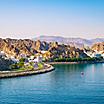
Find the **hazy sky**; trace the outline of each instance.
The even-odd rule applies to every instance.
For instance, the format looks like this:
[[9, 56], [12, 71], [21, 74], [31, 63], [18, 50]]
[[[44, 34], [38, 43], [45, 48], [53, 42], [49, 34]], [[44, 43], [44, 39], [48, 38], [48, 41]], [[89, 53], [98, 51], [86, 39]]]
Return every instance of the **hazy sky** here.
[[33, 38], [40, 35], [51, 35], [67, 37], [73, 37], [92, 38], [103, 37], [104, 39], [104, 0], [0, 0], [0, 37], [4, 37], [21, 38]]

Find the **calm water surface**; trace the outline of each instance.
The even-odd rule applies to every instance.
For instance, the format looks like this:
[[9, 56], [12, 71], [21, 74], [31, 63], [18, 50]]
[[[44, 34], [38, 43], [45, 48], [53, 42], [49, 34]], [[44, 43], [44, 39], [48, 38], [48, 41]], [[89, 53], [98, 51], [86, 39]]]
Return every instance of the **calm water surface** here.
[[[6, 79], [0, 79], [0, 104], [104, 104], [104, 64], [84, 64], [76, 65], [78, 64], [74, 65], [55, 65], [56, 70], [55, 71], [44, 74], [36, 75], [25, 77], [14, 78]], [[81, 75], [81, 72], [84, 72], [84, 75]]]

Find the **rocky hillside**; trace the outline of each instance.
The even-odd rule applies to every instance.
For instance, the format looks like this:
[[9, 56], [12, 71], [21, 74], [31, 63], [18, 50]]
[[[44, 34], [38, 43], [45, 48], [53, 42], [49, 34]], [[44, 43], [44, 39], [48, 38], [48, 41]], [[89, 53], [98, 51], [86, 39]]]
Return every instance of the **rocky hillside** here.
[[25, 54], [30, 55], [37, 52], [37, 49], [34, 49], [39, 47], [36, 47], [36, 43], [35, 42], [28, 39], [27, 41], [27, 39], [25, 40], [9, 39], [0, 39], [0, 48], [1, 46], [0, 50], [5, 52], [8, 56], [13, 56], [17, 58], [22, 54]]
[[60, 46], [57, 42], [53, 44], [50, 44], [50, 46], [49, 51], [52, 53], [52, 57], [55, 58], [60, 58], [58, 57], [63, 58], [85, 58], [88, 56], [83, 52], [84, 51], [78, 48], [73, 47], [69, 45], [63, 45], [65, 44], [61, 45]]
[[4, 51], [9, 57], [12, 56], [14, 56], [16, 58], [20, 58], [21, 54], [24, 54], [28, 56], [38, 53], [41, 53], [41, 51], [49, 51], [51, 54], [51, 58], [60, 57], [87, 57], [87, 55], [83, 52], [84, 51], [78, 48], [74, 48], [76, 47], [70, 45], [69, 43], [69, 45], [59, 44], [56, 42], [52, 42], [48, 43], [44, 41], [38, 41], [40, 40], [35, 41], [27, 39], [21, 40], [20, 38], [19, 40], [15, 39], [11, 39], [7, 38], [9, 39], [0, 39], [0, 51]]
[[92, 46], [92, 50], [95, 50], [99, 52], [101, 51], [104, 52], [104, 42], [100, 42], [102, 43], [97, 43]]

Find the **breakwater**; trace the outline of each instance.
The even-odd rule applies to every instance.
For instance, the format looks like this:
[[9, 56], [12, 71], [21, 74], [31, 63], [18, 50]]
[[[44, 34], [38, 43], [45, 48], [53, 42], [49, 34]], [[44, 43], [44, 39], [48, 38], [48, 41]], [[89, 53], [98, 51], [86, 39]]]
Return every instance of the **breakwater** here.
[[33, 70], [21, 71], [0, 71], [0, 78], [9, 78], [13, 77], [26, 76], [38, 74], [49, 72], [55, 69], [54, 68], [54, 67], [48, 64], [47, 63], [47, 67], [42, 69]]

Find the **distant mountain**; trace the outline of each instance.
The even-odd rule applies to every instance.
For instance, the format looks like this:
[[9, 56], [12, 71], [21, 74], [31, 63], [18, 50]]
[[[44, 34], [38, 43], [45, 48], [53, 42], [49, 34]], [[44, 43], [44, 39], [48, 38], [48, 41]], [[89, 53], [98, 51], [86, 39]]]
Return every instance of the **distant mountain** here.
[[104, 42], [104, 38], [97, 38], [95, 39], [89, 40], [93, 42], [93, 44], [101, 42]]
[[41, 36], [33, 39], [36, 40], [37, 40], [49, 42], [57, 42], [62, 44], [66, 44], [75, 45], [77, 47], [83, 47], [83, 45], [90, 46], [91, 46], [96, 43], [100, 42], [104, 42], [104, 38], [100, 38], [92, 39], [88, 40], [90, 39], [76, 38], [66, 38], [59, 36]]

